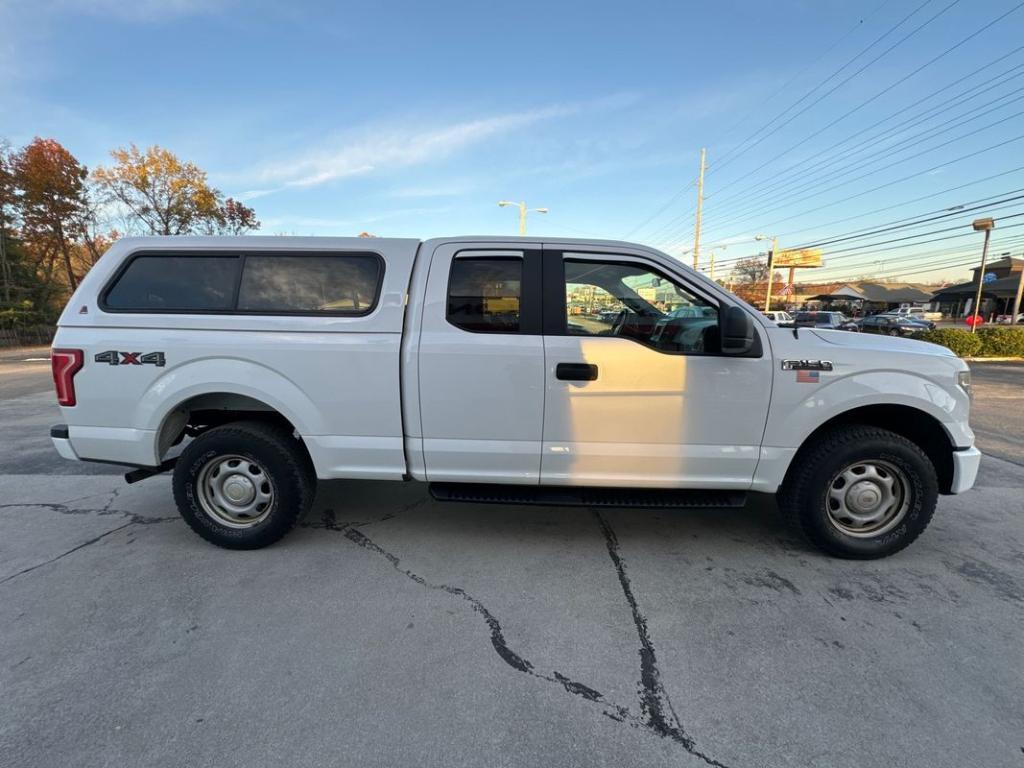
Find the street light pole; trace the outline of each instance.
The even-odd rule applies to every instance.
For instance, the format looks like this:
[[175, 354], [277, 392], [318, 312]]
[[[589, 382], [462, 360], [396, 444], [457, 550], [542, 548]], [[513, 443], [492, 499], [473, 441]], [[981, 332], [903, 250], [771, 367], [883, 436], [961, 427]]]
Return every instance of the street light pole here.
[[526, 227], [527, 211], [545, 214], [549, 212], [548, 208], [544, 207], [528, 209], [525, 202], [503, 201], [498, 202], [499, 207], [516, 206], [519, 211], [519, 236], [526, 236]]
[[971, 324], [971, 334], [975, 333], [979, 318], [979, 312], [989, 243], [991, 230], [994, 228], [994, 218], [984, 218], [975, 220], [972, 224], [974, 231], [984, 231], [984, 243], [980, 268], [978, 276], [978, 283], [973, 310], [973, 320]]

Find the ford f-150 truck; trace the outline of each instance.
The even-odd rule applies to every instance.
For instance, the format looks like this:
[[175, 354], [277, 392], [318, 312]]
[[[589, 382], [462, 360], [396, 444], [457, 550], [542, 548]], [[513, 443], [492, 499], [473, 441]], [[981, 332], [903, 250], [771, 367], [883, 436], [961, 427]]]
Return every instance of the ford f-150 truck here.
[[970, 375], [966, 364], [942, 347], [911, 340], [812, 328], [781, 328], [712, 281], [654, 249], [621, 242], [562, 239], [462, 237], [429, 240], [265, 237], [224, 238], [122, 238], [83, 279], [60, 318], [52, 353], [54, 382], [64, 422], [50, 430], [54, 446], [67, 459], [125, 464], [129, 482], [173, 468], [173, 492], [181, 515], [199, 535], [220, 546], [244, 549], [266, 546], [284, 535], [310, 506], [318, 480], [346, 478], [428, 482], [436, 498], [493, 502], [644, 506], [728, 506], [742, 504], [747, 493], [776, 493], [781, 511], [818, 547], [838, 557], [873, 558], [899, 551], [925, 530], [940, 495], [971, 489], [981, 460], [969, 427]]

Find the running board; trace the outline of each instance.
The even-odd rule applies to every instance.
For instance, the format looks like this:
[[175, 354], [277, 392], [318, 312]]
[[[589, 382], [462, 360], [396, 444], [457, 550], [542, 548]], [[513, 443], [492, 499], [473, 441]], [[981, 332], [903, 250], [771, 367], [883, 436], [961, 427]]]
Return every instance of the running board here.
[[505, 504], [560, 506], [638, 507], [649, 508], [729, 508], [742, 507], [747, 499], [744, 491], [714, 490], [614, 488], [445, 483], [431, 483], [429, 489], [433, 499], [440, 501]]

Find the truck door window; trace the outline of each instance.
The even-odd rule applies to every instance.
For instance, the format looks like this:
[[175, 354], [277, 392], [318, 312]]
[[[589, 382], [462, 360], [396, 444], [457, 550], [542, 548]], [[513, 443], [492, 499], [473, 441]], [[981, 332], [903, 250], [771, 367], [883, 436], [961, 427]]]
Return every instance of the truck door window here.
[[663, 352], [695, 354], [717, 354], [720, 350], [719, 324], [717, 307], [683, 287], [675, 281], [641, 264], [565, 258], [566, 334], [571, 335], [624, 337]]
[[451, 324], [468, 331], [491, 333], [516, 333], [520, 331], [523, 260], [517, 257], [457, 257], [452, 263], [449, 281], [446, 317]]

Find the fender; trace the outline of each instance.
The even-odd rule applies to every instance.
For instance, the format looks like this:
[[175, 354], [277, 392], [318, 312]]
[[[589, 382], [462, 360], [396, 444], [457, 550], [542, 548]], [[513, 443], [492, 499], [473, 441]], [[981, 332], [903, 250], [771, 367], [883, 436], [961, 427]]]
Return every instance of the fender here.
[[969, 401], [966, 394], [958, 398], [932, 380], [919, 373], [893, 369], [873, 370], [842, 375], [841, 370], [831, 374], [821, 373], [822, 381], [817, 385], [796, 385], [790, 372], [776, 368], [776, 381], [762, 448], [752, 487], [754, 491], [775, 492], [782, 481], [795, 454], [811, 434], [823, 424], [843, 414], [865, 406], [878, 405], [899, 405], [909, 407], [929, 415], [939, 423], [955, 447], [970, 446], [974, 436], [966, 426], [966, 413]]
[[166, 371], [152, 383], [139, 399], [133, 414], [132, 423], [141, 429], [152, 430], [155, 438], [168, 416], [183, 402], [197, 395], [221, 392], [251, 397], [264, 403], [288, 419], [301, 435], [318, 434], [313, 425], [324, 423], [321, 412], [301, 388], [277, 371], [252, 361], [220, 357], [194, 359]]

